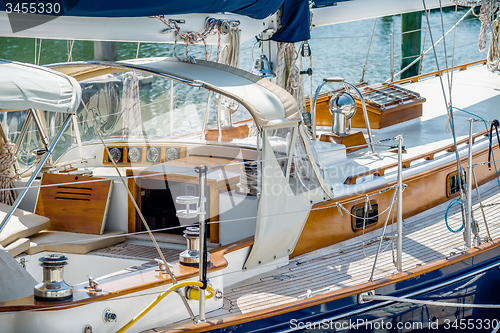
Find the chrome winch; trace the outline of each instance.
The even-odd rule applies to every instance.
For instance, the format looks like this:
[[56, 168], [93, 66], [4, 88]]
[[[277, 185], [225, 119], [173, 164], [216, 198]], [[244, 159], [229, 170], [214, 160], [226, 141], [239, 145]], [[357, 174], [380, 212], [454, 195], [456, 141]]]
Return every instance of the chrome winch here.
[[34, 296], [35, 300], [44, 301], [63, 301], [72, 299], [73, 295], [73, 286], [65, 282], [63, 276], [63, 268], [67, 263], [67, 256], [56, 254], [53, 254], [39, 258], [40, 264], [43, 268], [43, 281], [35, 286], [34, 291]]
[[[184, 265], [193, 266], [198, 266], [199, 262], [200, 252], [200, 232], [198, 227], [187, 227], [184, 231], [184, 236], [187, 241], [187, 250], [183, 251], [179, 256], [180, 263]], [[210, 253], [207, 253], [207, 261], [210, 261]]]

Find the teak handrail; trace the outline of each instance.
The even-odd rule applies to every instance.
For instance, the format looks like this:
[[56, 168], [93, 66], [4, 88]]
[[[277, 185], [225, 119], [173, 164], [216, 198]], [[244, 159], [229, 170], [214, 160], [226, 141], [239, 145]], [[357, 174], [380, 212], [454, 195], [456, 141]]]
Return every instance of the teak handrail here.
[[[416, 156], [403, 161], [403, 168], [410, 168], [412, 162], [422, 159], [429, 160], [433, 160], [435, 155], [439, 153], [444, 151], [451, 152], [455, 151], [455, 144], [450, 144], [446, 146]], [[377, 176], [379, 177], [384, 176], [386, 170], [388, 169], [397, 167], [397, 162], [389, 165], [373, 170], [367, 172], [363, 172], [352, 176], [347, 177], [347, 178], [344, 182], [345, 185], [352, 185], [356, 184], [356, 180], [360, 177], [371, 175]], [[488, 134], [487, 130], [484, 130], [473, 135], [472, 140], [474, 144], [476, 138], [482, 136], [487, 136]], [[467, 137], [463, 139], [456, 142], [457, 145], [468, 143], [469, 138]]]
[[443, 75], [443, 73], [449, 70], [454, 70], [456, 69], [461, 70], [465, 70], [470, 66], [481, 64], [485, 65], [487, 62], [486, 58], [482, 60], [476, 61], [468, 63], [461, 65], [455, 66], [452, 68], [446, 68], [439, 71], [436, 71], [408, 78], [402, 79], [397, 81], [391, 82], [391, 84], [412, 83], [418, 82], [420, 79], [428, 77], [435, 76]]

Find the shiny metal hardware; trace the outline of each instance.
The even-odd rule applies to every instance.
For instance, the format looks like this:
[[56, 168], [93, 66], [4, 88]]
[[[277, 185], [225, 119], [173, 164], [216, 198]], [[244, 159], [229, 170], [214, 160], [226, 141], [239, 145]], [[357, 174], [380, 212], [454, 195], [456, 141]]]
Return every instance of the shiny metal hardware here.
[[21, 266], [25, 269], [26, 269], [26, 260], [25, 258], [21, 258], [19, 262]]
[[[403, 158], [402, 154], [404, 135], [399, 135], [395, 137], [398, 141], [398, 163], [397, 186], [397, 240], [396, 244], [397, 252], [397, 260], [396, 264], [398, 272], [402, 272], [403, 268], [402, 264], [403, 252], [403, 191], [404, 189], [402, 181], [403, 179], [402, 171], [403, 167], [402, 162]], [[389, 216], [390, 212], [386, 215]]]
[[473, 119], [469, 119], [469, 129], [468, 152], [468, 167], [466, 175], [466, 185], [467, 183], [466, 192], [466, 219], [465, 223], [464, 234], [465, 246], [470, 249], [471, 245], [471, 241], [472, 223], [473, 218], [472, 213], [472, 188], [473, 160]]
[[87, 324], [88, 325], [85, 325], [82, 331], [84, 333], [92, 333], [93, 331], [93, 329], [91, 325]]
[[214, 296], [216, 300], [220, 300], [223, 299], [223, 292], [219, 289], [218, 288], [215, 292], [215, 295]]
[[[198, 227], [187, 227], [184, 231], [184, 236], [187, 241], [187, 250], [183, 251], [179, 256], [180, 263], [185, 265], [198, 266], [199, 262], [200, 250], [200, 231]], [[210, 255], [208, 252], [207, 258], [208, 262], [210, 259]]]
[[35, 286], [34, 291], [34, 299], [40, 301], [63, 301], [72, 299], [73, 295], [73, 286], [65, 282], [63, 276], [63, 268], [67, 263], [67, 259], [64, 255], [52, 254], [50, 255], [39, 258], [40, 264], [43, 268], [43, 281]]
[[69, 175], [82, 176], [86, 176], [91, 177], [93, 176], [93, 172], [92, 170], [84, 169], [85, 170], [80, 170], [72, 171], [68, 173]]
[[350, 129], [350, 120], [354, 115], [356, 111], [356, 103], [352, 95], [346, 92], [341, 92], [334, 96], [330, 99], [329, 106], [329, 110], [332, 116], [332, 133], [338, 135], [347, 134]]
[[254, 162], [246, 161], [241, 167], [240, 182], [236, 186], [235, 191], [236, 193], [251, 196], [256, 196], [260, 193], [258, 186], [258, 163]]
[[270, 62], [264, 54], [261, 54], [257, 60], [256, 60], [253, 68], [252, 69], [251, 73], [258, 76], [262, 78], [273, 78], [277, 75], [273, 72], [272, 67], [272, 62]]
[[[158, 263], [158, 269], [154, 270], [156, 271], [164, 273], [162, 274], [166, 274], [168, 273], [167, 268], [162, 260], [158, 258], [153, 259]], [[173, 265], [167, 262], [166, 264], [171, 268], [173, 267]]]
[[93, 294], [102, 291], [101, 287], [100, 289], [99, 286], [99, 282], [91, 276], [87, 275], [89, 285], [84, 288], [87, 289], [89, 293]]
[[62, 136], [69, 124], [72, 118], [72, 114], [67, 115], [63, 125], [60, 129], [56, 136], [53, 140], [48, 150], [48, 153], [44, 154], [35, 170], [33, 172], [29, 180], [24, 184], [24, 188], [21, 193], [19, 193], [15, 201], [12, 205], [9, 212], [5, 216], [0, 224], [0, 232], [3, 230], [22, 200], [27, 193], [33, 183], [42, 169], [42, 168], [51, 155], [57, 143]]
[[[178, 196], [176, 199], [176, 203], [186, 205], [186, 209], [181, 210], [177, 210], [176, 213], [177, 217], [190, 219], [191, 218], [197, 217], [200, 212], [199, 213], [198, 205], [199, 201], [199, 197], [195, 196]], [[190, 205], [194, 205], [195, 203], [196, 207], [195, 209], [191, 209]]]
[[472, 217], [471, 225], [471, 229], [473, 236], [474, 234], [473, 241], [473, 246], [479, 246], [481, 243], [481, 239], [479, 233], [479, 225], [477, 221]]
[[193, 298], [191, 296], [191, 291], [194, 289], [199, 289], [196, 287], [197, 288], [189, 286], [184, 289], [184, 294], [186, 298], [186, 299], [191, 300], [197, 300]]
[[103, 320], [105, 323], [116, 322], [117, 320], [117, 314], [116, 314], [111, 310], [112, 309], [106, 308], [103, 313]]
[[370, 302], [370, 300], [365, 300], [363, 296], [373, 296], [375, 295], [375, 291], [373, 290], [371, 290], [360, 294], [358, 294], [357, 301], [358, 299], [358, 304], [362, 304], [368, 302]]
[[233, 113], [237, 111], [239, 107], [239, 103], [232, 99], [222, 95], [219, 95], [217, 103], [217, 107], [219, 123], [221, 129], [229, 129], [233, 127], [231, 116]]
[[306, 293], [301, 295], [297, 296], [297, 299], [300, 300], [309, 298], [320, 295], [326, 293], [330, 291], [330, 288], [328, 287], [313, 291], [311, 290], [307, 290]]
[[372, 153], [375, 153], [375, 149], [373, 145], [373, 137], [371, 131], [371, 127], [369, 121], [368, 112], [367, 112], [365, 100], [363, 95], [356, 86], [346, 81], [340, 77], [332, 77], [328, 78], [324, 78], [322, 83], [317, 89], [314, 96], [313, 103], [311, 107], [312, 112], [312, 131], [313, 135], [312, 140], [316, 140], [316, 107], [318, 96], [321, 90], [326, 83], [342, 83], [347, 93], [351, 87], [354, 90], [358, 96], [360, 98], [363, 110], [364, 118], [368, 136], [368, 143]]

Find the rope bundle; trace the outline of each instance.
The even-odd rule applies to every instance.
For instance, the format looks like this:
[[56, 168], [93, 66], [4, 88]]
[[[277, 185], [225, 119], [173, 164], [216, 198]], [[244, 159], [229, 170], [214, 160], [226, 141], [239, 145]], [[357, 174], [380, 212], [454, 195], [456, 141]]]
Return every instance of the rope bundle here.
[[6, 191], [0, 191], [0, 202], [8, 205], [12, 205], [14, 203], [16, 195], [15, 191], [11, 189], [14, 187], [12, 183], [12, 168], [17, 159], [16, 158], [13, 148], [15, 146], [10, 142], [3, 142], [3, 151], [0, 157], [0, 189], [6, 189]]
[[500, 36], [500, 15], [493, 21], [492, 28], [492, 32], [490, 41], [490, 45], [487, 56], [487, 68], [491, 71], [500, 70], [500, 56], [499, 52]]
[[479, 38], [478, 43], [478, 48], [480, 52], [486, 51], [487, 41], [487, 35], [488, 29], [490, 25], [491, 19], [498, 6], [496, 4], [492, 4], [490, 1], [486, 1], [482, 4], [479, 15], [479, 19], [481, 22], [481, 26]]
[[296, 100], [302, 113], [305, 108], [304, 97], [304, 92], [301, 88], [300, 79], [300, 71], [297, 66], [296, 63], [299, 56], [293, 43], [280, 43], [278, 59], [277, 80], [277, 84], [291, 94]]
[[240, 34], [239, 25], [235, 22], [230, 22], [229, 25], [229, 30], [228, 30], [230, 42], [229, 45], [225, 46], [221, 52], [221, 56], [219, 58], [220, 38], [221, 34], [225, 34], [227, 30], [225, 28], [223, 32], [219, 32], [219, 37], [217, 58], [217, 62], [238, 68], [240, 67]]

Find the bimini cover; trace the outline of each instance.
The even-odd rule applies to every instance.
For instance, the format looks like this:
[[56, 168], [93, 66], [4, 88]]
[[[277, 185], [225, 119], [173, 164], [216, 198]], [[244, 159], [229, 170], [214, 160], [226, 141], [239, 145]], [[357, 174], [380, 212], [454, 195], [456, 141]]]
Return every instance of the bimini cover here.
[[4, 111], [30, 109], [30, 108], [57, 112], [74, 112], [77, 108], [81, 100], [81, 88], [78, 82], [74, 79], [51, 69], [29, 64], [5, 60], [0, 59], [0, 110]]
[[128, 61], [111, 63], [105, 62], [87, 62], [51, 65], [51, 67], [75, 78], [79, 81], [110, 73], [129, 70], [137, 70], [175, 79], [186, 84], [198, 85], [207, 89], [227, 96], [244, 105], [251, 114], [258, 125], [266, 125], [270, 120], [283, 119], [294, 121], [300, 118], [297, 104], [293, 97], [283, 89], [268, 81], [243, 70], [229, 66], [207, 61], [197, 60], [195, 64], [179, 61], [174, 58], [148, 58], [146, 59], [136, 59]]

